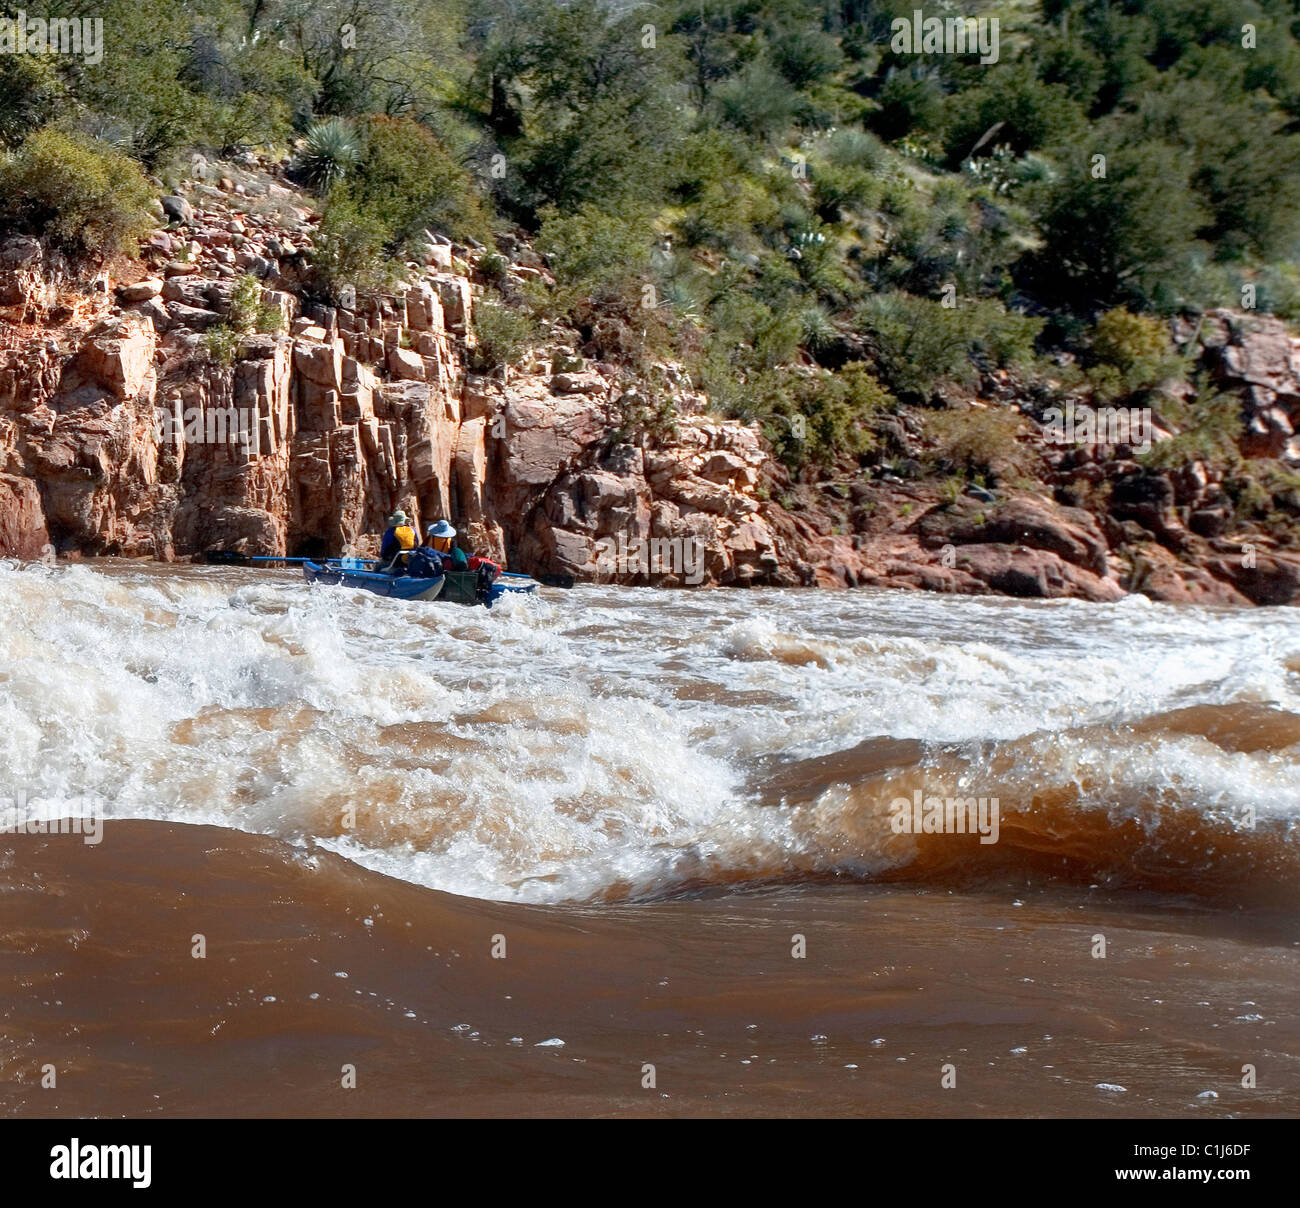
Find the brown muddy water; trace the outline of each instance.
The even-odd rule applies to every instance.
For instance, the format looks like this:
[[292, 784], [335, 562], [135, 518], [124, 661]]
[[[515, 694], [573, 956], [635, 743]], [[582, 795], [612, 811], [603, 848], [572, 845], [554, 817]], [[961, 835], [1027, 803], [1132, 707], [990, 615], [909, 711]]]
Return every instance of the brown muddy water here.
[[[1112, 606], [950, 598], [903, 593], [691, 592], [582, 588], [485, 612], [306, 587], [288, 573], [110, 563], [56, 568], [0, 563], [0, 857], [0, 1113], [26, 1116], [685, 1115], [1290, 1117], [1300, 1111], [1300, 611], [1177, 609], [1134, 599]], [[894, 803], [940, 798], [996, 800], [997, 834], [899, 834]], [[13, 833], [24, 821], [78, 817], [78, 833]]]

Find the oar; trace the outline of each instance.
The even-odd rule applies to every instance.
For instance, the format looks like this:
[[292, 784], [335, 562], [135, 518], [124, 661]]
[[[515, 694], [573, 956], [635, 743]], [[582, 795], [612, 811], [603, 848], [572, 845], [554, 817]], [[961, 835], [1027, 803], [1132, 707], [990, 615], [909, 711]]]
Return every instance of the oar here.
[[210, 564], [238, 565], [243, 566], [263, 563], [298, 564], [317, 560], [298, 557], [260, 556], [242, 554], [234, 551], [214, 550], [206, 550], [202, 556], [203, 560]]

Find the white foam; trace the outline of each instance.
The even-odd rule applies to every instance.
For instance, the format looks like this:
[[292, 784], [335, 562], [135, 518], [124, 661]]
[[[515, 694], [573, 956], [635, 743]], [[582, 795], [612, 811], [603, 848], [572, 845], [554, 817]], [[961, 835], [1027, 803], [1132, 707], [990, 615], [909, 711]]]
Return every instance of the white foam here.
[[[573, 591], [486, 611], [395, 602], [343, 590], [310, 590], [287, 575], [207, 569], [0, 566], [0, 796], [101, 802], [109, 816], [215, 823], [297, 840], [312, 839], [378, 871], [465, 895], [533, 901], [588, 898], [615, 887], [634, 892], [720, 871], [839, 866], [797, 812], [758, 806], [746, 783], [755, 758], [830, 754], [879, 735], [964, 744], [1118, 721], [1196, 703], [1270, 700], [1300, 713], [1300, 678], [1283, 664], [1300, 653], [1296, 609], [1226, 612], [1148, 605], [1029, 604], [896, 593]], [[1263, 813], [1300, 814], [1296, 761], [1227, 752], [1193, 737], [1108, 751], [1094, 740], [1067, 751], [1046, 736], [1058, 777], [1082, 776], [1104, 759], [1108, 784], [1165, 793], [1209, 811], [1255, 800]], [[349, 805], [359, 814], [356, 829], [341, 830], [337, 819]]]

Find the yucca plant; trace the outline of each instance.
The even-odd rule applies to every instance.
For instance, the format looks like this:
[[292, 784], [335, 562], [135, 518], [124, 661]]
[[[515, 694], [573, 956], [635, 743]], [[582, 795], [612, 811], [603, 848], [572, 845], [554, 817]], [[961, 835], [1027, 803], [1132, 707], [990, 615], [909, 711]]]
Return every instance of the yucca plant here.
[[814, 352], [825, 350], [838, 339], [839, 334], [832, 319], [821, 307], [814, 305], [803, 308], [799, 315], [802, 342], [806, 348]]
[[304, 146], [298, 157], [298, 170], [304, 181], [325, 194], [361, 161], [361, 149], [359, 137], [352, 126], [341, 118], [331, 118], [311, 125], [306, 134]]

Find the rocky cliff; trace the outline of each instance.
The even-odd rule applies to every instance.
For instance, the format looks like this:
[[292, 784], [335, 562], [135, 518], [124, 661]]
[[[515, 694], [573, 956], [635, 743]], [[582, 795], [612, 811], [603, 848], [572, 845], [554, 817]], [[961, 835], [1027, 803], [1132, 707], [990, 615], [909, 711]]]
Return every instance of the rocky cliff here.
[[[452, 516], [475, 548], [543, 574], [686, 582], [689, 567], [618, 555], [642, 539], [689, 538], [698, 543], [702, 582], [798, 581], [783, 567], [754, 492], [767, 457], [752, 429], [688, 413], [699, 404], [682, 390], [676, 433], [652, 445], [619, 437], [628, 397], [613, 370], [565, 352], [569, 372], [551, 372], [561, 350], [531, 360], [532, 371], [491, 378], [466, 372], [475, 294], [466, 264], [436, 235], [401, 289], [301, 311], [302, 249], [310, 244], [312, 216], [285, 187], [264, 176], [255, 185], [195, 186], [190, 198], [164, 198], [174, 221], [148, 239], [143, 261], [93, 279], [75, 278], [33, 239], [11, 238], [0, 250], [0, 553], [30, 558], [51, 547], [60, 554], [178, 557], [213, 548], [272, 554], [370, 552], [390, 510], [400, 506], [422, 523]], [[264, 281], [263, 303], [281, 313], [281, 333], [246, 335], [229, 366], [213, 356], [206, 336], [229, 319], [235, 279], [248, 272]]]
[[[1221, 483], [1206, 469], [1151, 476], [1126, 454], [1035, 444], [1043, 488], [943, 497], [937, 485], [886, 474], [797, 486], [773, 459], [757, 429], [710, 417], [680, 369], [664, 366], [675, 418], [656, 425], [633, 422], [638, 389], [614, 366], [585, 358], [577, 334], [556, 328], [521, 368], [491, 377], [470, 372], [477, 253], [431, 235], [422, 263], [409, 263], [400, 289], [313, 305], [303, 287], [315, 218], [300, 196], [262, 166], [226, 175], [203, 167], [185, 195], [165, 197], [141, 260], [110, 265], [98, 274], [73, 273], [32, 238], [11, 238], [0, 247], [0, 553], [182, 557], [213, 548], [272, 554], [372, 553], [386, 514], [399, 505], [423, 523], [448, 515], [475, 548], [535, 573], [640, 583], [883, 585], [949, 591], [1113, 600], [1134, 589], [1164, 599], [1234, 603], [1300, 602], [1300, 561], [1285, 536], [1238, 532]], [[1243, 403], [1249, 453], [1300, 462], [1300, 343], [1270, 320], [1246, 327], [1218, 314], [1182, 336]], [[279, 315], [279, 331], [239, 335], [230, 359], [214, 354], [213, 334], [228, 330], [237, 283], [249, 273], [262, 283], [262, 304]], [[1068, 506], [1072, 490], [1110, 483], [1104, 509]], [[546, 276], [545, 263], [523, 248], [507, 270], [518, 278]], [[908, 416], [896, 422], [899, 450], [917, 453], [925, 436]], [[1017, 406], [992, 386], [973, 406]]]

